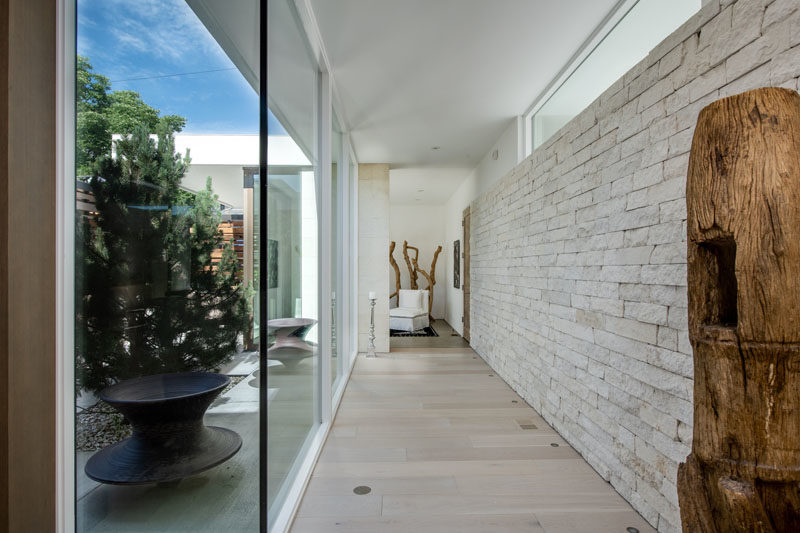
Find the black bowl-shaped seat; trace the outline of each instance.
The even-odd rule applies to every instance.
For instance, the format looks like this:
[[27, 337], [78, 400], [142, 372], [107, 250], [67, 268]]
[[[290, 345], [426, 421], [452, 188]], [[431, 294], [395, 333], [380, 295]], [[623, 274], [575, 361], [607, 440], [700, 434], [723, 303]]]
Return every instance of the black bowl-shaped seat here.
[[85, 471], [89, 477], [99, 482], [115, 484], [139, 484], [172, 481], [193, 475], [213, 467], [229, 459], [240, 449], [242, 442], [238, 434], [228, 429], [203, 425], [204, 413], [213, 401], [231, 381], [226, 375], [200, 372], [184, 372], [148, 376], [120, 382], [102, 391], [100, 397], [123, 414], [132, 426], [132, 436], [95, 453], [86, 464]]

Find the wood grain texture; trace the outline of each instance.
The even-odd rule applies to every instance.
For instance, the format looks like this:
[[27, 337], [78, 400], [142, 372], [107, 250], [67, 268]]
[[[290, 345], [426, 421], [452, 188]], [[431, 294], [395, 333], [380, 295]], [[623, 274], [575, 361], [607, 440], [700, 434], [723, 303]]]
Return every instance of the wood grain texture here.
[[8, 94], [7, 136], [7, 191], [7, 224], [25, 227], [25, 231], [7, 231], [7, 248], [14, 251], [6, 260], [7, 305], [2, 318], [8, 321], [7, 368], [8, 487], [9, 493], [7, 518], [9, 532], [55, 531], [56, 455], [55, 341], [56, 277], [55, 237], [56, 197], [56, 3], [48, 0], [8, 0], [8, 64], [4, 81]]
[[[391, 353], [374, 359], [359, 357], [345, 392], [331, 432], [324, 447], [293, 526], [292, 532], [441, 532], [538, 531], [548, 533], [619, 532], [632, 525], [643, 533], [654, 530], [530, 407], [470, 349], [419, 349]], [[353, 494], [354, 486], [369, 485], [371, 493], [361, 496]], [[536, 429], [523, 429], [521, 424], [533, 424]]]
[[403, 241], [403, 253], [406, 264], [409, 271], [410, 285], [410, 290], [417, 290], [418, 286], [417, 281], [418, 277], [417, 273], [412, 264], [412, 261], [409, 256], [408, 251], [409, 249], [414, 250], [416, 254], [413, 260], [415, 263], [418, 258], [419, 252], [417, 248], [408, 245], [407, 241]]
[[[9, 492], [8, 477], [8, 441], [9, 437], [8, 414], [8, 394], [9, 390], [8, 375], [8, 284], [8, 231], [9, 227], [8, 208], [8, 142], [8, 59], [9, 45], [8, 23], [9, 5], [8, 0], [0, 0], [0, 72], [5, 73], [0, 88], [0, 162], [0, 185], [0, 229], [0, 309], [4, 315], [0, 323], [0, 517], [8, 517]], [[8, 520], [4, 518], [0, 520], [0, 533], [6, 533], [8, 529]]]
[[800, 346], [800, 124], [800, 95], [793, 91], [767, 87], [714, 102], [701, 111], [693, 141], [687, 181], [689, 333], [694, 353], [694, 436], [691, 456], [679, 468], [678, 486], [683, 528], [686, 532], [800, 531]]
[[[403, 241], [403, 253], [406, 264], [409, 271], [410, 285], [410, 290], [419, 290], [418, 279], [420, 274], [424, 277], [428, 284], [425, 290], [429, 290], [428, 307], [428, 314], [430, 321], [434, 320], [431, 313], [434, 296], [434, 286], [436, 283], [435, 270], [438, 257], [442, 250], [442, 246], [438, 246], [434, 254], [430, 269], [430, 273], [420, 268], [418, 263], [419, 255], [419, 248], [408, 245], [407, 241]], [[393, 252], [396, 245], [393, 240], [390, 244], [389, 258], [390, 263], [395, 272], [396, 280], [396, 291], [390, 295], [390, 299], [399, 293], [401, 287], [399, 267], [393, 257]], [[415, 254], [413, 258], [409, 256], [408, 250], [413, 250]]]
[[438, 246], [435, 252], [431, 265], [430, 274], [424, 270], [420, 268], [417, 262], [417, 258], [412, 259], [413, 264], [415, 271], [422, 275], [427, 281], [428, 285], [426, 289], [429, 291], [428, 306], [428, 312], [429, 318], [432, 322], [434, 320], [431, 313], [434, 296], [434, 287], [436, 283], [435, 274], [435, 269], [438, 257], [442, 250], [442, 246]]
[[390, 301], [394, 297], [399, 295], [399, 291], [401, 287], [400, 276], [400, 270], [398, 265], [396, 261], [393, 256], [394, 251], [397, 243], [393, 240], [390, 244], [389, 255], [389, 259], [391, 267], [392, 266], [395, 273], [395, 290], [389, 297]]

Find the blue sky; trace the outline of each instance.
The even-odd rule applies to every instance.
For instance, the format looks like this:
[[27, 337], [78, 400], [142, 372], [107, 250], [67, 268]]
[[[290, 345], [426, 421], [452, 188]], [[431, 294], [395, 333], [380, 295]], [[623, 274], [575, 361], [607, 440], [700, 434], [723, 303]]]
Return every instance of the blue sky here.
[[[187, 118], [185, 133], [220, 134], [258, 134], [258, 96], [188, 6], [184, 0], [78, 0], [77, 39], [78, 54], [89, 58], [95, 72], [106, 76], [112, 81], [112, 90], [133, 90], [140, 93], [143, 101], [166, 114], [177, 114]], [[269, 133], [284, 133], [277, 120], [270, 116]]]

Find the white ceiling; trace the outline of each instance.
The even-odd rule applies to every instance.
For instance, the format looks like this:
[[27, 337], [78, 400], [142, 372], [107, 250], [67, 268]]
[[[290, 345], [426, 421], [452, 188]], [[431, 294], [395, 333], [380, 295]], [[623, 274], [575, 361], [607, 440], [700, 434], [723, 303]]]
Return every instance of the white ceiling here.
[[390, 203], [394, 205], [441, 205], [447, 202], [458, 187], [469, 174], [470, 169], [454, 167], [448, 168], [402, 168], [390, 170], [389, 191]]
[[516, 116], [524, 112], [614, 6], [617, 0], [311, 0], [333, 73], [345, 121], [349, 128], [360, 163], [377, 162], [400, 166], [474, 167]]

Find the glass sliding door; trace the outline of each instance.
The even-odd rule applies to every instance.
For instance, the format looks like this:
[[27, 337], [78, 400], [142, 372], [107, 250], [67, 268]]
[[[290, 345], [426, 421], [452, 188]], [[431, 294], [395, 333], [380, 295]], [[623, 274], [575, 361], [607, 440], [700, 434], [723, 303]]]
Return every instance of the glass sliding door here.
[[261, 336], [257, 326], [258, 249], [259, 125], [260, 1], [254, 0], [223, 2], [165, 0], [142, 3], [77, 0], [75, 267], [75, 448], [76, 530], [80, 532], [258, 531], [260, 498], [259, 347]]
[[[354, 333], [355, 203], [357, 172], [349, 142], [331, 105], [331, 90], [319, 42], [312, 46], [300, 10], [307, 8], [294, 0], [150, 0], [143, 2], [76, 0], [77, 36], [75, 163], [75, 279], [74, 350], [75, 494], [76, 532], [154, 531], [237, 532], [285, 529], [333, 416], [331, 397], [337, 398], [350, 367]], [[267, 91], [259, 95], [265, 69]]]
[[320, 91], [320, 73], [318, 64], [311, 52], [292, 0], [271, 0], [268, 4], [268, 101], [267, 252], [265, 271], [267, 278], [268, 371], [267, 376], [267, 489], [268, 523], [271, 529], [280, 515], [297, 479], [321, 420], [329, 415], [320, 412], [321, 358], [330, 351], [322, 346], [321, 305], [331, 305], [320, 293], [320, 228], [328, 228], [319, 221], [321, 196], [319, 151]]

